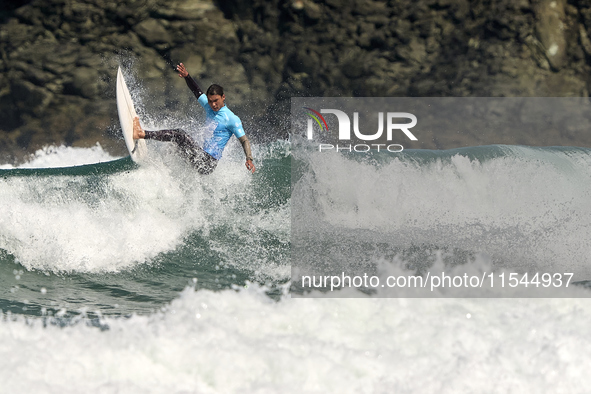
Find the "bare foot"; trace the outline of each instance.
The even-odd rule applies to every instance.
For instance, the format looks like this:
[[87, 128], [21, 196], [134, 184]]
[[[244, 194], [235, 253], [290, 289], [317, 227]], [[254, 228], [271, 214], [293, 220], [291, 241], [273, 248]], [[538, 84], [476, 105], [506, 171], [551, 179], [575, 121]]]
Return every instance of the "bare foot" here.
[[133, 139], [140, 139], [145, 137], [145, 133], [143, 129], [141, 128], [139, 120], [139, 117], [136, 116], [133, 120]]

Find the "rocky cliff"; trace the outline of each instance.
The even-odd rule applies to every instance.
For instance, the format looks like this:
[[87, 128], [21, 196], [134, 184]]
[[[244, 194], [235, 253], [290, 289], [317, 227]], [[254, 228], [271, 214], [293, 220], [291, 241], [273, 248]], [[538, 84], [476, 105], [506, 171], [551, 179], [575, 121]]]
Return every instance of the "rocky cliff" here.
[[[213, 82], [225, 86], [229, 104], [242, 118], [256, 141], [287, 135], [288, 98], [295, 96], [588, 96], [589, 66], [591, 59], [591, 1], [537, 0], [271, 0], [131, 0], [126, 2], [102, 0], [17, 0], [0, 6], [0, 157], [16, 160], [25, 153], [48, 144], [94, 145], [98, 141], [112, 151], [123, 147], [116, 139], [117, 116], [113, 98], [116, 67], [121, 63], [147, 98], [140, 109], [145, 113], [156, 110], [173, 114], [189, 112], [193, 97], [172, 69], [174, 63], [182, 61], [204, 88]], [[425, 148], [438, 147], [425, 141]], [[545, 144], [542, 139], [530, 143]]]

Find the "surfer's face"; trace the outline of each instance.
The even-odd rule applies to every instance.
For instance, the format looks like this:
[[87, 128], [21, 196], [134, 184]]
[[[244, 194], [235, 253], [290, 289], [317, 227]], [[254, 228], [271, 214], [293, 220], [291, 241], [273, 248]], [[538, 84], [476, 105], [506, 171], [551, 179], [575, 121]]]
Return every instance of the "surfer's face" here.
[[224, 106], [225, 99], [225, 95], [207, 95], [208, 101], [209, 104], [213, 111], [217, 111]]

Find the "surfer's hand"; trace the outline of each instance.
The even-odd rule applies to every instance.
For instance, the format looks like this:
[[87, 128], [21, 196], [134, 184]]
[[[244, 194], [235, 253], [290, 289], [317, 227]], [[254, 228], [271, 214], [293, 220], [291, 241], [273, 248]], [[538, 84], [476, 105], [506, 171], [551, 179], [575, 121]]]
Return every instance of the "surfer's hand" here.
[[186, 78], [189, 74], [187, 70], [183, 64], [184, 63], [180, 63], [176, 68], [179, 73], [179, 77]]
[[247, 159], [246, 162], [246, 168], [252, 173], [254, 173], [256, 169], [254, 164], [253, 164], [252, 160]]

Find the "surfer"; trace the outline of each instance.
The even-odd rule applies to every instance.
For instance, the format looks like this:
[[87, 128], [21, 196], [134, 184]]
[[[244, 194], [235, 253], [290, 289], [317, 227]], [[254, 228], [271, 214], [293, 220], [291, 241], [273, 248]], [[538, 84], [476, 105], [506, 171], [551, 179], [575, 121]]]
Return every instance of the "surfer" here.
[[176, 68], [180, 77], [184, 78], [186, 83], [206, 112], [206, 125], [213, 129], [213, 136], [206, 140], [202, 149], [187, 133], [180, 129], [150, 131], [142, 129], [138, 117], [134, 118], [134, 139], [144, 138], [175, 143], [180, 149], [181, 153], [196, 167], [198, 172], [202, 174], [210, 174], [215, 169], [225, 147], [232, 135], [236, 136], [241, 143], [246, 157], [246, 168], [253, 174], [256, 170], [253, 160], [249, 141], [243, 129], [241, 119], [225, 106], [225, 95], [222, 87], [216, 84], [211, 85], [204, 94], [196, 82], [189, 74], [182, 62]]

